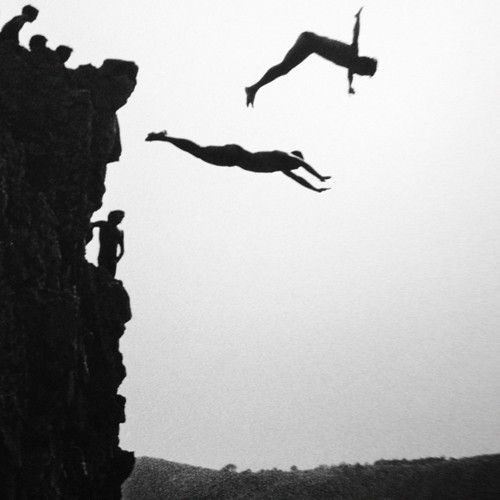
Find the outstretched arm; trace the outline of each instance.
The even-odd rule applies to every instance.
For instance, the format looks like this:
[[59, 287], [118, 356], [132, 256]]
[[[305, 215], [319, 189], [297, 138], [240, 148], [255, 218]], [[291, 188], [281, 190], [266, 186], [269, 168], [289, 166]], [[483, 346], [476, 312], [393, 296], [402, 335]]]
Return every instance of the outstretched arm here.
[[1, 30], [2, 38], [10, 40], [18, 39], [19, 33], [22, 28], [27, 21], [27, 20], [23, 14], [14, 17], [3, 26]]
[[300, 163], [303, 168], [322, 182], [323, 182], [331, 178], [331, 176], [323, 176], [316, 171], [313, 167], [303, 160], [300, 160]]
[[[354, 52], [355, 56], [358, 56], [359, 49], [358, 42], [360, 31], [360, 17], [363, 7], [359, 9], [359, 10], [355, 16], [356, 20], [353, 31], [353, 40], [351, 46]], [[352, 70], [349, 69], [348, 73], [349, 91], [348, 89], [349, 94], [355, 94], [355, 90], [352, 86], [353, 78], [354, 74]]]
[[307, 181], [301, 177], [296, 175], [289, 171], [282, 171], [285, 175], [303, 186], [311, 190], [318, 192], [322, 192], [327, 190], [330, 188], [317, 188], [313, 186]]
[[101, 227], [104, 223], [104, 221], [98, 221], [90, 223], [87, 233], [85, 237], [85, 244], [88, 244], [93, 238], [93, 229], [96, 227]]
[[356, 20], [353, 31], [353, 39], [352, 46], [355, 51], [356, 55], [358, 55], [358, 42], [360, 30], [360, 17], [362, 9], [361, 7], [355, 16]]

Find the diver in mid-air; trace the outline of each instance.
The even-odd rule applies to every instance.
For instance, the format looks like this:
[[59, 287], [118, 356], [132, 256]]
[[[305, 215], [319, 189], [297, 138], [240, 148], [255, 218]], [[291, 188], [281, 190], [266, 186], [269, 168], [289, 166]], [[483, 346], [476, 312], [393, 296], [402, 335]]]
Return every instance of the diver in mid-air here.
[[322, 182], [328, 180], [331, 176], [322, 176], [308, 164], [304, 160], [301, 151], [294, 151], [290, 154], [282, 151], [265, 151], [252, 153], [235, 144], [220, 146], [201, 146], [187, 139], [170, 137], [166, 131], [151, 133], [146, 137], [145, 141], [161, 141], [168, 142], [202, 160], [213, 165], [229, 167], [236, 166], [248, 171], [263, 173], [280, 172], [307, 188], [320, 193], [331, 188], [316, 188], [306, 180], [291, 171], [301, 167], [314, 176]]
[[263, 86], [286, 74], [302, 62], [310, 55], [315, 53], [337, 65], [348, 68], [349, 93], [354, 95], [355, 91], [352, 86], [353, 77], [355, 74], [373, 76], [377, 68], [377, 60], [366, 56], [358, 56], [358, 41], [360, 30], [360, 20], [361, 8], [355, 16], [356, 20], [353, 33], [353, 40], [350, 45], [340, 41], [321, 36], [311, 32], [303, 32], [281, 62], [268, 70], [259, 81], [245, 89], [247, 106], [253, 106], [257, 91]]

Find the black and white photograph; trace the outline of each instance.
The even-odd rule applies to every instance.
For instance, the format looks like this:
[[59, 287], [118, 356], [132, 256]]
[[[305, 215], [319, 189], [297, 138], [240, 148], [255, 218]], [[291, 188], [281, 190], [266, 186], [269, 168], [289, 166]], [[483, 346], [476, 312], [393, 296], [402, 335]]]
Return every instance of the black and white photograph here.
[[0, 4], [0, 500], [221, 500], [244, 499], [420, 500], [496, 500], [500, 498], [500, 9], [499, 1], [297, 0], [3, 0]]

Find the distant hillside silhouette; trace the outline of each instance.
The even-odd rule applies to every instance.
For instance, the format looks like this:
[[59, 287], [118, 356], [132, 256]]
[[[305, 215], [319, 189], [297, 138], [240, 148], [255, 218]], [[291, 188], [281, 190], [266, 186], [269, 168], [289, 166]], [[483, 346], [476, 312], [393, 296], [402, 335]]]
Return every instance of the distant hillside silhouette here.
[[138, 458], [133, 472], [122, 488], [124, 500], [194, 499], [287, 499], [394, 500], [432, 499], [439, 500], [496, 500], [500, 498], [500, 454], [457, 459], [429, 458], [414, 460], [380, 460], [371, 465], [347, 465], [329, 466], [323, 465], [311, 470], [299, 470], [293, 466], [291, 471], [271, 470], [234, 472], [234, 466], [228, 466], [219, 471], [146, 457]]

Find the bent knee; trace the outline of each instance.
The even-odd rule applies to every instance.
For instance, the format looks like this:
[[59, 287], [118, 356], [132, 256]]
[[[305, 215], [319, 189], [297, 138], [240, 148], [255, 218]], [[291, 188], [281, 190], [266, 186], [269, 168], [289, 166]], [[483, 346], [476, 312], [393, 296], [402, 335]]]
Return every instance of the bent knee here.
[[300, 41], [304, 43], [309, 43], [313, 41], [319, 36], [314, 33], [309, 31], [305, 31], [300, 34], [298, 38], [298, 41]]

